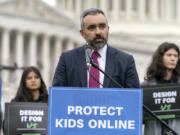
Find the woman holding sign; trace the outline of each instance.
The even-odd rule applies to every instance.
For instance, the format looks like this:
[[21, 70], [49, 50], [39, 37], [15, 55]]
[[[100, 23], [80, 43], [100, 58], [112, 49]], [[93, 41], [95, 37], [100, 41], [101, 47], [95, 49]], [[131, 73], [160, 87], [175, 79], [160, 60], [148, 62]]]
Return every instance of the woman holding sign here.
[[[147, 85], [167, 84], [168, 83], [180, 83], [180, 58], [179, 60], [180, 51], [176, 44], [165, 42], [158, 47], [152, 58], [152, 62], [151, 63], [147, 69], [146, 76], [146, 78], [142, 85], [142, 86]], [[146, 121], [145, 126], [144, 135], [166, 135], [166, 129], [160, 125], [160, 123], [153, 120], [148, 120], [150, 121]], [[180, 134], [180, 129], [179, 127], [180, 123], [180, 119], [176, 119], [178, 118], [174, 119], [171, 119], [166, 121], [169, 126], [179, 134]]]
[[176, 83], [180, 82], [180, 66], [179, 53], [179, 49], [175, 44], [171, 43], [164, 42], [166, 43], [161, 44], [154, 54], [152, 60], [151, 64], [150, 65], [147, 70], [146, 77], [145, 81], [144, 81], [143, 85], [153, 85], [167, 83]]
[[38, 69], [35, 67], [29, 67], [25, 69], [22, 75], [22, 76], [19, 87], [17, 93], [15, 97], [12, 101], [13, 102], [42, 102], [47, 103], [48, 101], [48, 92], [45, 84]]
[[[48, 101], [48, 92], [45, 84], [38, 69], [35, 67], [27, 67], [24, 71], [22, 75], [19, 87], [15, 97], [11, 102], [36, 102], [47, 103]], [[37, 121], [41, 121], [41, 117], [36, 117], [33, 116], [33, 113], [41, 112], [38, 115], [40, 116], [40, 114], [41, 113], [42, 115], [42, 112], [37, 110], [33, 111], [27, 110], [21, 110], [20, 113], [20, 115], [25, 115], [26, 118], [22, 120], [27, 120], [27, 118], [29, 118], [30, 121], [31, 119], [31, 122]], [[3, 132], [6, 131], [8, 131], [8, 125], [5, 125], [5, 121], [3, 121]], [[26, 116], [30, 115], [30, 117], [26, 117]], [[32, 126], [31, 124], [30, 126]], [[34, 126], [36, 126], [35, 124]]]

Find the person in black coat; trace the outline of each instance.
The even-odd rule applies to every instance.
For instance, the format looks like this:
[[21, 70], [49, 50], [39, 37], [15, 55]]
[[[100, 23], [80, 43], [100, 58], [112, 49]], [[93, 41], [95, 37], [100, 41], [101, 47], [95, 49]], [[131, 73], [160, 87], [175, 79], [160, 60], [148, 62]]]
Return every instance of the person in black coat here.
[[[151, 85], [165, 84], [170, 83], [170, 84], [175, 83], [180, 83], [180, 51], [177, 45], [173, 43], [163, 42], [158, 48], [154, 54], [151, 63], [147, 69], [146, 77], [145, 81], [140, 85], [144, 86]], [[149, 120], [145, 122], [145, 124], [144, 135], [166, 135], [166, 131], [165, 127], [161, 126], [159, 122], [154, 120]], [[166, 120], [167, 124], [179, 134], [180, 134], [180, 127], [179, 129], [180, 122], [180, 118], [178, 118], [174, 119]]]

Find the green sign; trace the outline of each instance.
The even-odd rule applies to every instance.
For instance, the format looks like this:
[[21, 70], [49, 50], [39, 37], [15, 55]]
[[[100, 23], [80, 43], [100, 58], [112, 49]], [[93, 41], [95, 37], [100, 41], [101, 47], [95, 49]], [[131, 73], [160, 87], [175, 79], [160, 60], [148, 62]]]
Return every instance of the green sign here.
[[[166, 84], [164, 85], [148, 86], [144, 86], [143, 89], [143, 99], [144, 105], [145, 105], [161, 119], [170, 119], [180, 117], [180, 84]], [[148, 114], [147, 112], [144, 112], [144, 120], [151, 119], [152, 119]]]
[[47, 134], [48, 118], [48, 105], [45, 103], [25, 103], [16, 102], [12, 103], [6, 103], [5, 106], [5, 114], [4, 129], [5, 135], [45, 135]]

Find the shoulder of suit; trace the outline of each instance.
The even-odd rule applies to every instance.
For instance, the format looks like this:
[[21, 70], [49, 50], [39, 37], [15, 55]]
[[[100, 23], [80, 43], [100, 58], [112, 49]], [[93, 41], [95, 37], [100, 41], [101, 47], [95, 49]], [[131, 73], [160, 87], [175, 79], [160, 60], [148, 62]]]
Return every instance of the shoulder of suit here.
[[81, 46], [70, 50], [64, 51], [63, 54], [71, 54], [79, 52], [84, 51], [84, 47], [85, 45]]
[[132, 55], [126, 52], [120, 50], [112, 47], [108, 45], [108, 46], [107, 50], [113, 53], [116, 53], [120, 55], [127, 56], [127, 57], [132, 56]]

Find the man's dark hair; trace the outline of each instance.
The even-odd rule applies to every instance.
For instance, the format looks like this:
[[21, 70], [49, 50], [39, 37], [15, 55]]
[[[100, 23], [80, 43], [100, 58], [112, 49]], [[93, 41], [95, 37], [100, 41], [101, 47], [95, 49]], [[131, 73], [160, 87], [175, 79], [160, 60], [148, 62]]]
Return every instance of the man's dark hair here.
[[[84, 29], [84, 25], [83, 22], [84, 18], [88, 15], [92, 15], [101, 14], [105, 16], [106, 17], [104, 13], [101, 9], [94, 8], [90, 8], [90, 9], [85, 10], [82, 14], [80, 18], [80, 23], [82, 31]], [[107, 19], [106, 18], [106, 20], [107, 20]]]
[[146, 75], [147, 79], [150, 80], [152, 78], [154, 78], [159, 81], [164, 79], [163, 78], [166, 76], [166, 67], [164, 65], [163, 60], [163, 56], [165, 53], [166, 52], [170, 49], [175, 49], [177, 51], [178, 55], [178, 61], [176, 67], [173, 71], [172, 73], [173, 77], [177, 80], [180, 76], [180, 61], [179, 57], [180, 55], [180, 51], [177, 45], [173, 43], [172, 43], [165, 42], [161, 44], [158, 48], [154, 54], [152, 58], [152, 61], [147, 70]]

